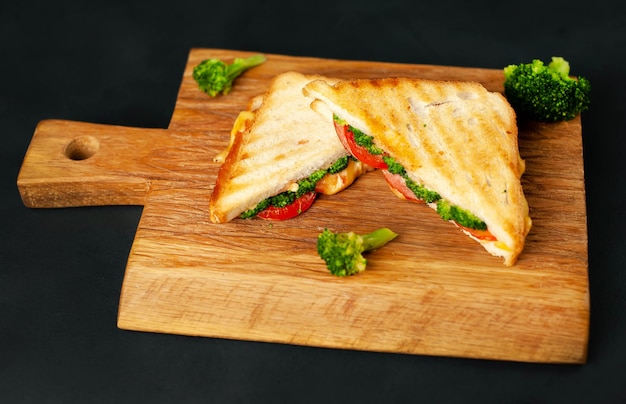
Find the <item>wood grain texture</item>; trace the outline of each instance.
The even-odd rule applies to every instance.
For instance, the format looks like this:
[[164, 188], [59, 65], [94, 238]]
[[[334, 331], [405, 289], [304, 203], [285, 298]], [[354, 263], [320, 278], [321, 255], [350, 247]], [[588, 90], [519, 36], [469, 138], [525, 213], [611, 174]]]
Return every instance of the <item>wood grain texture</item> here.
[[[380, 172], [368, 173], [347, 190], [333, 197], [321, 196], [308, 212], [293, 220], [271, 223], [259, 220], [236, 220], [227, 224], [211, 224], [207, 205], [218, 168], [211, 158], [227, 145], [231, 126], [250, 98], [263, 92], [274, 75], [289, 70], [344, 78], [398, 76], [479, 81], [492, 91], [503, 91], [501, 70], [334, 60], [270, 55], [267, 62], [238, 78], [231, 95], [211, 99], [198, 90], [191, 76], [192, 67], [207, 57], [227, 60], [252, 53], [216, 49], [194, 49], [190, 52], [169, 129], [145, 129], [62, 121], [44, 121], [37, 127], [18, 178], [18, 186], [26, 206], [37, 207], [137, 204], [144, 207], [126, 269], [120, 301], [118, 324], [121, 329], [373, 351], [551, 363], [585, 363], [589, 322], [586, 209], [580, 119], [558, 124], [520, 123], [520, 150], [527, 167], [523, 182], [534, 225], [517, 265], [507, 268], [429, 208], [399, 200], [388, 189]], [[368, 231], [385, 225], [400, 235], [389, 245], [368, 255], [368, 269], [364, 274], [348, 278], [331, 277], [314, 250], [317, 235], [322, 229]]]

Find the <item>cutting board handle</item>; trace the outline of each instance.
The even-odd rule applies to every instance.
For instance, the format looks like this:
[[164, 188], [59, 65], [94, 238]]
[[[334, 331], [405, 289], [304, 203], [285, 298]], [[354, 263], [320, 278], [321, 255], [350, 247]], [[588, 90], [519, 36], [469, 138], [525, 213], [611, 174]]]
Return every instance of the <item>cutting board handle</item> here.
[[198, 151], [194, 144], [202, 144], [201, 135], [192, 133], [176, 133], [166, 129], [148, 129], [60, 120], [45, 120], [38, 123], [18, 176], [17, 183], [24, 205], [39, 208], [115, 205], [143, 205], [153, 181], [187, 181], [193, 178], [193, 173], [186, 173], [181, 167], [190, 163], [190, 157], [183, 151], [191, 149]]

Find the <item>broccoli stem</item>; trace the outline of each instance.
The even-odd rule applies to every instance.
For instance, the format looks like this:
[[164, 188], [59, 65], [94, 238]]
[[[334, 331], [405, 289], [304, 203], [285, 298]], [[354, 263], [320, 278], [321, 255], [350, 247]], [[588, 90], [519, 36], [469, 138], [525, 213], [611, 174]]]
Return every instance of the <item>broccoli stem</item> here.
[[258, 54], [245, 58], [235, 58], [232, 64], [228, 65], [226, 69], [226, 75], [230, 81], [232, 81], [246, 70], [261, 64], [266, 61], [266, 57], [262, 54]]
[[391, 230], [387, 228], [381, 228], [367, 234], [362, 235], [363, 241], [363, 245], [364, 251], [368, 251], [380, 248], [396, 237], [398, 235]]

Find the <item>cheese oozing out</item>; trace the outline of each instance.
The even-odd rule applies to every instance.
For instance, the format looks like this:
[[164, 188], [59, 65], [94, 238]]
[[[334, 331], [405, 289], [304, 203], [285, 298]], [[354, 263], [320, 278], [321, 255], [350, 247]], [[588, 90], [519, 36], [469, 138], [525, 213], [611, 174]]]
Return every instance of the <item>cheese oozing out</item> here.
[[228, 146], [213, 158], [213, 161], [217, 163], [224, 163], [227, 156], [234, 143], [235, 138], [237, 133], [244, 132], [249, 128], [254, 119], [255, 115], [254, 111], [243, 111], [239, 113], [239, 114], [232, 128], [230, 133], [230, 137]]
[[330, 173], [323, 177], [316, 185], [315, 191], [327, 195], [333, 195], [345, 189], [350, 185], [360, 176], [371, 170], [370, 167], [357, 160], [349, 159], [348, 165], [342, 171], [332, 174]]

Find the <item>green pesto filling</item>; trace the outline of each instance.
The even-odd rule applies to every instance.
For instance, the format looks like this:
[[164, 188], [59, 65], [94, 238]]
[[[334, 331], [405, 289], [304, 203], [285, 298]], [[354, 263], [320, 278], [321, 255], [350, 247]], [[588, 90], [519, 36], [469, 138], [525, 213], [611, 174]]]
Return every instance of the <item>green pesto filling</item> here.
[[469, 228], [477, 230], [487, 230], [486, 223], [468, 211], [451, 204], [443, 199], [437, 202], [437, 213], [445, 220], [453, 220], [460, 225]]
[[[405, 168], [392, 157], [384, 154], [383, 159], [387, 165], [387, 169], [390, 173], [400, 175], [404, 179], [407, 186], [418, 198], [428, 203], [437, 202], [437, 213], [445, 220], [453, 220], [460, 225], [469, 228], [479, 230], [487, 230], [486, 223], [471, 213], [442, 199], [438, 193], [414, 182], [407, 174]], [[335, 115], [334, 120], [339, 124], [344, 125], [348, 125], [349, 129], [354, 135], [354, 139], [356, 143], [365, 148], [372, 154], [383, 154], [383, 150], [374, 145], [372, 136], [367, 135], [346, 123], [345, 121]]]
[[357, 144], [365, 148], [371, 154], [376, 155], [380, 155], [384, 153], [384, 151], [375, 145], [373, 141], [373, 137], [368, 135], [357, 129], [351, 126], [345, 121], [337, 116], [338, 115], [333, 115], [334, 121], [341, 125], [348, 125], [350, 131], [353, 133], [355, 141]]
[[416, 196], [418, 198], [428, 203], [437, 202], [441, 200], [441, 196], [436, 192], [414, 182], [407, 174], [405, 168], [390, 156], [386, 155], [383, 159], [387, 165], [387, 170], [391, 173], [400, 175], [405, 181], [406, 185]]
[[260, 202], [254, 207], [245, 211], [240, 214], [240, 218], [244, 219], [253, 217], [270, 206], [281, 208], [289, 205], [299, 198], [306, 194], [315, 190], [316, 185], [322, 178], [328, 174], [335, 174], [346, 168], [351, 157], [346, 156], [339, 159], [327, 169], [321, 169], [314, 172], [308, 177], [297, 182], [298, 186], [297, 191], [286, 191], [266, 199]]

